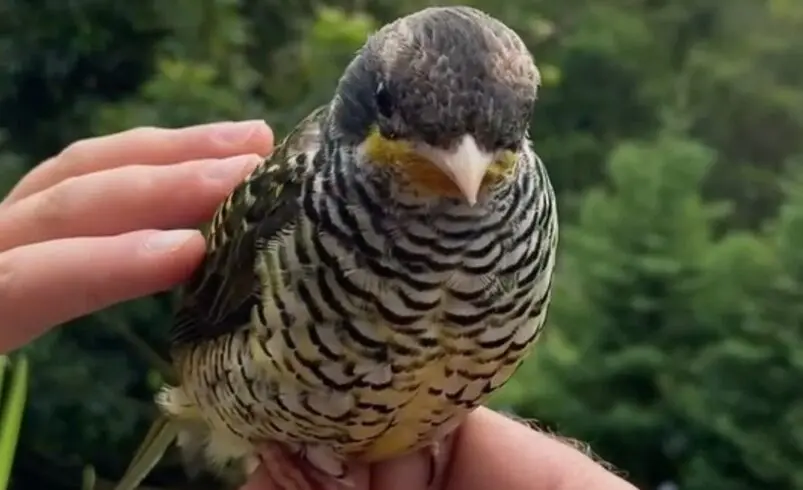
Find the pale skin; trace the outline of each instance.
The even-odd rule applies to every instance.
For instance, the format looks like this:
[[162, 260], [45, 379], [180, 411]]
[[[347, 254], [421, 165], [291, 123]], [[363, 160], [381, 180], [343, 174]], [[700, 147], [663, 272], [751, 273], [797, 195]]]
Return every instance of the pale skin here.
[[[124, 301], [169, 289], [184, 281], [204, 256], [204, 239], [193, 227], [209, 219], [219, 203], [272, 147], [274, 137], [268, 126], [258, 121], [212, 124], [176, 129], [145, 128], [79, 141], [37, 167], [22, 179], [0, 205], [0, 352], [9, 352], [38, 337], [56, 325]], [[492, 488], [512, 490], [632, 490], [636, 488], [573, 448], [490, 410], [479, 409], [470, 416], [445, 454], [449, 461], [443, 476], [442, 490], [482, 490]], [[355, 471], [355, 490], [425, 490], [429, 461], [420, 453]], [[260, 468], [242, 490], [275, 490]]]

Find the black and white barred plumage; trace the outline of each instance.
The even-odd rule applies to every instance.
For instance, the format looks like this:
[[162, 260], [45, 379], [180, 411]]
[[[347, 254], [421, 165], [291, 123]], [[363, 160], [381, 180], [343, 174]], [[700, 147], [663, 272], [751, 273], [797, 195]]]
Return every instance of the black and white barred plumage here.
[[[388, 26], [374, 36], [346, 71], [333, 102], [311, 113], [221, 206], [210, 228], [206, 261], [185, 289], [173, 331], [172, 353], [181, 384], [165, 388], [158, 401], [168, 416], [196, 424], [181, 437], [186, 449], [215, 464], [253, 455], [259, 445], [274, 443], [304, 454], [305, 460], [335, 480], [342, 480], [345, 460], [378, 461], [439, 442], [511, 376], [544, 326], [550, 296], [558, 234], [556, 199], [544, 166], [531, 147], [526, 129], [538, 82], [537, 70], [518, 37], [499, 22], [469, 8], [427, 9]], [[436, 156], [463, 134], [477, 154], [495, 155], [475, 202], [468, 202], [431, 174], [427, 162], [407, 165], [407, 156], [421, 152]], [[442, 66], [455, 94], [430, 97], [441, 119], [429, 127], [426, 114], [412, 115], [427, 84], [397, 73], [396, 62], [424, 68]], [[391, 116], [381, 116], [386, 95], [393, 97]], [[472, 107], [453, 105], [461, 98], [489, 103]], [[390, 45], [398, 49], [391, 61], [380, 58]], [[463, 83], [469, 77], [486, 77], [486, 84]], [[465, 56], [472, 51], [476, 58], [455, 60], [440, 55]], [[429, 136], [440, 123], [439, 137]]]

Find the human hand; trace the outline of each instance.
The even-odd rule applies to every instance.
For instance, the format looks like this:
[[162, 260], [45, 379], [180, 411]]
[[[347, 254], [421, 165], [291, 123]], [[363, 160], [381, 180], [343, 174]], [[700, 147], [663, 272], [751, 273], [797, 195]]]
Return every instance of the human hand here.
[[[511, 490], [584, 490], [590, 488], [597, 490], [637, 490], [634, 486], [605, 469], [588, 457], [570, 446], [502, 415], [481, 407], [472, 413], [459, 431], [445, 455], [449, 461], [438, 490], [484, 490], [496, 488]], [[355, 469], [355, 490], [427, 490], [429, 462], [422, 452], [392, 461]], [[282, 490], [273, 485], [265, 470], [260, 468], [242, 490]]]
[[218, 204], [272, 147], [273, 135], [263, 121], [250, 121], [238, 123], [218, 123], [178, 129], [142, 128], [80, 141], [33, 169], [0, 204], [0, 352], [6, 352], [27, 342], [56, 325], [119, 302], [169, 289], [187, 278], [200, 261], [205, 249], [203, 237], [193, 227], [210, 218]]

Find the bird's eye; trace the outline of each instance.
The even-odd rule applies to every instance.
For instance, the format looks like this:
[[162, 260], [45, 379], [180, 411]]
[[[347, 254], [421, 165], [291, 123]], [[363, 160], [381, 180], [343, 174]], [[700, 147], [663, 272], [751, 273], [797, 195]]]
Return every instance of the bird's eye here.
[[387, 118], [391, 117], [393, 110], [393, 101], [391, 96], [388, 90], [384, 84], [380, 84], [376, 92], [375, 97], [378, 110], [381, 115]]

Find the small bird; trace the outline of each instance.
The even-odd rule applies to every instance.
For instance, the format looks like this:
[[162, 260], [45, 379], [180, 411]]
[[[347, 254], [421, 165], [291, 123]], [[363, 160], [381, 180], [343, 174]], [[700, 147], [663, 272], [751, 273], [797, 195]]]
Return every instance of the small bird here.
[[[370, 463], [428, 449], [433, 469], [443, 469], [439, 446], [467, 416], [510, 378], [543, 328], [550, 298], [558, 235], [556, 200], [546, 169], [531, 147], [528, 134], [541, 77], [520, 36], [497, 19], [470, 7], [431, 7], [401, 18], [373, 33], [342, 74], [331, 102], [306, 117], [220, 206], [207, 232], [207, 252], [203, 263], [184, 287], [171, 332], [171, 358], [179, 380], [156, 396], [161, 415], [117, 488], [132, 490], [146, 475], [174, 440], [182, 450], [189, 468], [236, 469], [242, 476], [253, 470], [261, 454], [282, 453], [327, 490], [351, 486], [350, 463]], [[269, 472], [286, 473], [285, 465], [274, 465]]]

